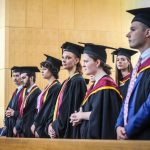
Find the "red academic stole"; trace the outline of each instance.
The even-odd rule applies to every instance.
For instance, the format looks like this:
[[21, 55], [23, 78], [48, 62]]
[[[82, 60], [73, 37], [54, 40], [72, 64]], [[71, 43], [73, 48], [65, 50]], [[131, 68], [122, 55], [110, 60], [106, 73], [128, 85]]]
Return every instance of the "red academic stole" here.
[[102, 90], [110, 89], [111, 90], [115, 90], [122, 99], [122, 97], [120, 93], [116, 84], [111, 77], [107, 76], [103, 77], [102, 77], [95, 86], [93, 85], [91, 86], [87, 92], [85, 97], [82, 103], [82, 106], [85, 105], [85, 104], [88, 100], [90, 96]]
[[21, 105], [23, 101], [23, 93], [27, 90], [24, 88], [22, 88], [19, 95], [18, 100], [18, 106], [17, 104], [18, 110], [20, 110]]
[[150, 58], [148, 58], [145, 62], [141, 64], [138, 70], [137, 75], [138, 77], [139, 74], [147, 69], [150, 69]]
[[49, 89], [57, 83], [57, 80], [54, 81], [44, 89], [44, 91], [40, 94], [42, 94], [39, 101], [40, 101], [40, 104], [38, 105], [40, 105], [38, 109], [40, 110], [40, 109], [44, 103], [46, 99]]
[[58, 118], [59, 113], [59, 109], [62, 103], [62, 100], [66, 86], [68, 82], [68, 80], [65, 80], [65, 81], [61, 89], [57, 98], [57, 102], [56, 102], [54, 114], [53, 119], [53, 121], [56, 120], [57, 116]]
[[128, 75], [123, 78], [123, 79], [119, 81], [121, 87], [122, 86], [123, 86], [127, 80], [128, 81], [130, 78], [131, 74], [129, 73]]
[[23, 99], [20, 109], [20, 115], [23, 116], [23, 111], [26, 105], [27, 101], [29, 97], [38, 87], [36, 85], [34, 86], [33, 86], [30, 92], [26, 95], [25, 94], [27, 89], [25, 89], [23, 95]]
[[53, 121], [57, 119], [55, 118], [58, 118], [59, 114], [59, 110], [62, 103], [62, 101], [65, 89], [68, 82], [71, 78], [80, 73], [75, 73], [74, 75], [69, 78], [70, 79], [65, 80], [64, 84], [62, 86], [58, 96], [57, 99], [56, 103], [53, 117]]

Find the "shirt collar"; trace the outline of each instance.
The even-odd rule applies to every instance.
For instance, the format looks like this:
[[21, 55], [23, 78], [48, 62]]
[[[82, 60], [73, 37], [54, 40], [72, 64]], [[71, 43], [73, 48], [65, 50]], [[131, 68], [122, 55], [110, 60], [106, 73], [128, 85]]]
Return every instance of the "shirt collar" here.
[[23, 87], [23, 85], [21, 85], [17, 87], [17, 93], [20, 92]]
[[150, 48], [148, 48], [148, 49], [144, 51], [141, 55], [142, 60], [141, 63], [144, 63], [150, 56]]

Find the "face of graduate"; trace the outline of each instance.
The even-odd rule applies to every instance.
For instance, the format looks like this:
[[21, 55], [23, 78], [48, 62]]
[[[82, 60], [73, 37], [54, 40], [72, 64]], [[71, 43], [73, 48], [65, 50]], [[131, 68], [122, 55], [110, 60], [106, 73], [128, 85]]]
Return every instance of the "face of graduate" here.
[[27, 76], [27, 73], [23, 73], [22, 72], [21, 77], [23, 84], [23, 86], [27, 88], [30, 87], [30, 83], [31, 77]]
[[21, 75], [19, 72], [13, 72], [12, 75], [12, 79], [14, 83], [18, 86], [20, 86], [22, 84]]
[[42, 71], [42, 76], [44, 79], [48, 79], [49, 80], [51, 78], [52, 74], [49, 70], [48, 68], [42, 66], [42, 70], [41, 73]]
[[98, 61], [96, 61], [90, 57], [89, 56], [88, 54], [83, 54], [83, 68], [85, 72], [86, 75], [95, 75], [97, 72], [99, 64], [96, 62]]
[[130, 29], [130, 31], [127, 35], [127, 36], [129, 43], [130, 47], [132, 48], [139, 49], [139, 50], [143, 48], [145, 46], [147, 38], [146, 35], [147, 37], [147, 29], [145, 29], [143, 24], [137, 21], [133, 22], [132, 23]]
[[118, 71], [119, 70], [124, 70], [128, 69], [128, 67], [130, 64], [126, 56], [122, 55], [118, 55], [116, 59], [116, 63]]
[[76, 66], [79, 61], [79, 58], [76, 57], [75, 54], [71, 53], [73, 52], [64, 51], [63, 54], [62, 58], [62, 62], [63, 68], [67, 70], [71, 70]]

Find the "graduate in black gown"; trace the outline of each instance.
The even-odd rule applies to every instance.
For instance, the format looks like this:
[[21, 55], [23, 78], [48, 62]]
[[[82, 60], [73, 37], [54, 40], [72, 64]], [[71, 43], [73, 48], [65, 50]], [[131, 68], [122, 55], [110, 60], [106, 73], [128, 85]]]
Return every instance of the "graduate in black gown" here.
[[91, 86], [87, 92], [83, 102], [82, 101], [82, 106], [79, 111], [72, 114], [70, 118], [70, 122], [71, 122], [73, 126], [78, 126], [80, 129], [80, 134], [79, 138], [86, 139], [115, 139], [116, 137], [115, 127], [115, 123], [119, 113], [122, 101], [122, 97], [119, 91], [117, 86], [111, 77], [109, 76], [111, 72], [110, 71], [111, 67], [110, 67], [106, 64], [106, 60], [107, 56], [106, 51], [105, 52], [106, 47], [92, 44], [85, 44], [84, 52], [83, 57], [83, 70], [84, 68], [86, 74], [90, 76], [91, 75], [95, 76], [94, 80], [95, 80], [93, 85]]
[[37, 106], [37, 114], [35, 118], [34, 123], [31, 128], [33, 135], [34, 133], [36, 138], [37, 137], [43, 138], [50, 137], [43, 131], [45, 131], [46, 123], [47, 125], [48, 121], [52, 122], [53, 118], [54, 110], [57, 98], [60, 88], [61, 85], [57, 79], [58, 79], [58, 74], [60, 70], [62, 63], [60, 60], [55, 58], [51, 56], [45, 55], [48, 58], [43, 62], [41, 62], [42, 73], [42, 77], [47, 80], [48, 80], [48, 84], [38, 97]]
[[64, 81], [61, 87], [61, 89], [57, 98], [57, 102], [55, 108], [54, 116], [53, 118], [53, 122], [49, 125], [48, 132], [51, 138], [73, 138], [73, 133], [74, 133], [72, 125], [70, 123], [69, 116], [76, 110], [78, 110], [84, 98], [86, 91], [86, 84], [84, 79], [82, 76], [82, 74], [80, 62], [80, 58], [83, 51], [83, 47], [76, 44], [70, 43], [71, 42], [67, 42], [62, 45], [63, 52], [62, 61], [63, 68], [69, 72], [69, 78]]
[[114, 55], [118, 56], [116, 58], [116, 82], [118, 85], [121, 93], [123, 97], [123, 99], [126, 95], [127, 91], [130, 78], [130, 73], [131, 73], [133, 69], [131, 61], [131, 56], [132, 56], [138, 52], [133, 50], [122, 48], [118, 48], [116, 51], [112, 52], [113, 57]]
[[136, 66], [133, 70], [128, 89], [127, 95], [122, 106], [122, 108], [119, 116], [117, 120], [116, 126], [117, 136], [118, 140], [132, 139], [141, 140], [150, 140], [150, 14], [150, 7], [146, 8], [142, 8], [126, 11], [136, 16], [132, 19], [130, 30], [128, 34], [127, 35], [130, 47], [136, 49], [138, 49], [141, 54]]
[[35, 72], [39, 72], [39, 69], [37, 67], [25, 66], [26, 67], [21, 67], [21, 77], [23, 84], [24, 88], [26, 88], [26, 90], [23, 94], [23, 101], [20, 108], [19, 117], [17, 119], [15, 126], [13, 130], [14, 135], [21, 137], [34, 137], [34, 136], [31, 131], [31, 125], [33, 124], [35, 115], [36, 113], [37, 98], [38, 96], [41, 92], [37, 85], [36, 86], [35, 80], [36, 82], [36, 77]]
[[16, 66], [15, 66], [11, 68], [11, 73], [13, 82], [14, 82], [17, 87], [15, 91], [14, 91], [10, 101], [6, 109], [5, 116], [5, 124], [6, 130], [5, 132], [7, 137], [13, 137], [13, 129], [15, 125], [17, 118], [19, 114], [20, 107], [22, 102], [24, 89], [22, 84], [21, 77], [20, 68]]

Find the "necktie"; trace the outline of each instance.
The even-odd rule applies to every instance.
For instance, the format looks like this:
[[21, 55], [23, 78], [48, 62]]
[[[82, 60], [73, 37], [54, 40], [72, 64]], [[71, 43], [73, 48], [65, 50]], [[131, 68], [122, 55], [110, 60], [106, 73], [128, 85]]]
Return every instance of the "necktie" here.
[[124, 110], [124, 126], [127, 125], [128, 110], [129, 101], [133, 90], [135, 81], [136, 81], [136, 77], [138, 69], [141, 63], [141, 57], [140, 57], [134, 69], [133, 70], [131, 78], [127, 92], [126, 99], [125, 97]]

